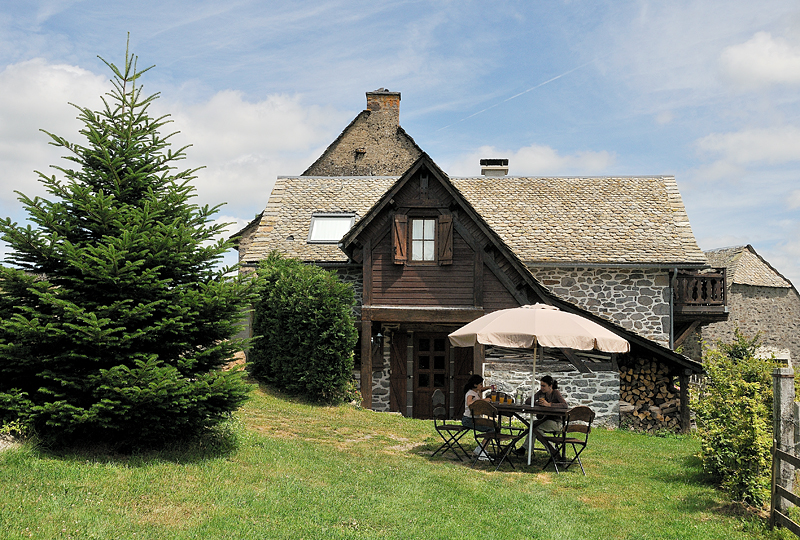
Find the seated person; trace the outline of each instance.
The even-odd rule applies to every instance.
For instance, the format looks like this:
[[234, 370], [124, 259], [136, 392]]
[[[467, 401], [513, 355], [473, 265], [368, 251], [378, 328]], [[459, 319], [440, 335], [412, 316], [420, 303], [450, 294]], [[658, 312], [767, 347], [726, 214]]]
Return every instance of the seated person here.
[[[558, 383], [553, 377], [546, 375], [540, 379], [540, 390], [536, 392], [533, 398], [533, 402], [534, 406], [547, 407], [562, 409], [568, 408], [568, 405], [558, 389]], [[532, 427], [535, 432], [546, 433], [560, 432], [561, 428], [561, 422], [559, 417], [548, 415], [537, 415], [537, 420], [532, 423]], [[519, 455], [526, 453], [528, 445], [527, 437], [521, 447], [515, 451]], [[525, 403], [531, 404], [530, 397]]]
[[[482, 392], [492, 387], [483, 385], [483, 378], [481, 375], [473, 374], [466, 383], [464, 388], [465, 396], [465, 410], [462, 419], [462, 425], [469, 428], [473, 428], [474, 424], [472, 414], [470, 407], [476, 400], [480, 400], [489, 401], [489, 398], [482, 398]], [[478, 446], [473, 453], [477, 454], [480, 453], [479, 459], [484, 460], [489, 459], [483, 446]], [[477, 431], [488, 432], [493, 430], [489, 428], [478, 426]], [[484, 440], [483, 445], [488, 441]]]

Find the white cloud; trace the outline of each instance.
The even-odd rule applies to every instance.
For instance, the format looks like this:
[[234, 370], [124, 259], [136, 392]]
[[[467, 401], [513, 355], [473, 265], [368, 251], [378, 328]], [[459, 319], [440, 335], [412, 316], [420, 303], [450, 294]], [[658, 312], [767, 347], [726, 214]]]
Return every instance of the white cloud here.
[[790, 209], [795, 209], [800, 208], [800, 190], [795, 190], [790, 193], [788, 200], [788, 205]]
[[655, 119], [657, 124], [661, 125], [665, 125], [671, 123], [675, 117], [671, 111], [662, 111], [656, 115]]
[[800, 84], [800, 45], [791, 43], [786, 39], [779, 37], [774, 37], [768, 32], [757, 32], [751, 39], [744, 43], [725, 48], [720, 55], [720, 63], [724, 75], [734, 83], [746, 88], [756, 88], [774, 84]]
[[79, 112], [67, 102], [96, 109], [100, 102], [99, 96], [110, 88], [106, 78], [73, 66], [61, 64], [49, 64], [40, 58], [8, 66], [0, 72], [0, 95], [4, 97], [0, 102], [0, 208], [5, 216], [11, 213], [10, 207], [17, 206], [15, 189], [30, 196], [45, 194], [33, 170], [38, 170], [46, 174], [52, 174], [50, 165], [65, 164], [60, 158], [66, 152], [47, 144], [51, 138], [38, 130], [43, 129], [74, 142], [80, 142], [77, 132], [81, 124], [75, 119]]
[[714, 133], [699, 139], [696, 143], [698, 149], [702, 151], [721, 155], [723, 160], [733, 164], [741, 165], [757, 163], [773, 164], [780, 164], [800, 160], [800, 129], [794, 126], [781, 126], [770, 128], [755, 128], [726, 133]]
[[480, 168], [479, 163], [481, 158], [509, 158], [509, 174], [514, 176], [529, 175], [575, 175], [586, 174], [597, 175], [602, 174], [614, 164], [616, 159], [614, 154], [604, 151], [597, 152], [589, 151], [581, 151], [566, 155], [561, 154], [556, 150], [548, 146], [534, 144], [514, 151], [498, 149], [492, 146], [483, 146], [468, 155], [456, 159], [448, 168], [448, 173], [454, 176], [474, 176], [480, 174]]
[[[247, 102], [239, 92], [222, 91], [203, 102], [189, 105], [164, 97], [154, 102], [151, 115], [171, 114], [173, 122], [162, 128], [162, 136], [174, 131], [181, 131], [171, 141], [174, 149], [190, 143], [186, 160], [175, 164], [180, 168], [205, 167], [198, 171], [195, 183], [199, 203], [212, 205], [227, 202], [221, 211], [247, 221], [265, 206], [276, 176], [301, 174], [346, 124], [350, 114], [319, 106], [307, 106], [300, 96], [272, 95], [258, 102]], [[67, 102], [97, 110], [101, 106], [100, 96], [111, 89], [108, 78], [74, 66], [48, 63], [40, 58], [8, 66], [0, 72], [0, 183], [0, 215], [23, 219], [21, 206], [14, 191], [18, 190], [29, 196], [47, 196], [34, 170], [59, 175], [50, 165], [68, 166], [62, 158], [67, 151], [48, 145], [50, 138], [39, 130], [45, 129], [72, 142], [83, 143], [78, 132], [82, 125], [76, 118], [78, 111]], [[144, 91], [155, 91], [149, 84]]]
[[188, 167], [204, 166], [195, 182], [200, 200], [212, 204], [227, 202], [222, 211], [249, 219], [266, 205], [275, 178], [279, 175], [299, 175], [313, 162], [346, 122], [343, 114], [330, 108], [305, 105], [299, 96], [273, 95], [256, 103], [246, 101], [239, 92], [221, 91], [205, 102], [189, 105], [161, 100], [157, 107], [171, 114], [173, 122], [164, 131], [181, 130], [173, 142], [174, 146], [193, 145], [186, 150], [187, 159], [181, 166]]

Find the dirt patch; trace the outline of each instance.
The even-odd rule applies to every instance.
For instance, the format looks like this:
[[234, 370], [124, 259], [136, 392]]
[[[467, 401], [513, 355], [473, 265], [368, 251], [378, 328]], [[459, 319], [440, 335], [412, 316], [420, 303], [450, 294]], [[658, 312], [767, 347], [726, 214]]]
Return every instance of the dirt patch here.
[[763, 519], [769, 519], [769, 513], [766, 509], [753, 507], [740, 502], [729, 502], [731, 503], [724, 504], [716, 508], [717, 511], [724, 515], [741, 517], [746, 516], [757, 516]]
[[223, 370], [243, 369], [244, 365], [246, 362], [246, 358], [244, 352], [240, 351], [234, 355], [234, 359], [223, 367]]
[[14, 438], [8, 435], [0, 435], [0, 451], [19, 446], [20, 443]]

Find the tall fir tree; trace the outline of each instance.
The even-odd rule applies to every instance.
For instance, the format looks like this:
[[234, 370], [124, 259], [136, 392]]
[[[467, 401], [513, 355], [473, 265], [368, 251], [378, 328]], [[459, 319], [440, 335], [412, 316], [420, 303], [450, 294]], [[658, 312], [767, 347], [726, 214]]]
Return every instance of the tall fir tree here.
[[212, 221], [219, 208], [193, 205], [195, 169], [178, 172], [174, 162], [184, 159], [186, 146], [175, 151], [159, 131], [169, 122], [168, 116], [150, 117], [148, 109], [158, 94], [143, 97], [139, 78], [151, 68], [137, 71], [135, 56], [126, 50], [124, 67], [103, 61], [113, 72], [113, 90], [104, 96], [100, 112], [77, 106], [86, 147], [48, 132], [52, 144], [68, 150], [69, 167], [54, 166], [63, 179], [37, 172], [54, 201], [18, 193], [34, 227], [0, 220], [0, 233], [12, 250], [6, 261], [15, 267], [0, 268], [0, 421], [18, 421], [46, 440], [61, 443], [82, 439], [152, 442], [197, 434], [227, 418], [247, 398], [248, 388], [240, 372], [220, 370], [243, 344], [234, 338], [243, 310], [251, 301], [249, 282], [217, 267], [230, 243], [214, 239], [225, 227]]

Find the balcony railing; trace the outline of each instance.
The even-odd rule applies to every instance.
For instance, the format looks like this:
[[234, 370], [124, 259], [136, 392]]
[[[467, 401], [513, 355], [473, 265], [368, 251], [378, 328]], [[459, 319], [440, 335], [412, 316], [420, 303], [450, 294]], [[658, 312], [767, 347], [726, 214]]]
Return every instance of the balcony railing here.
[[698, 313], [704, 311], [702, 307], [708, 307], [710, 312], [715, 312], [726, 306], [726, 277], [724, 268], [718, 268], [703, 272], [679, 272], [675, 278], [673, 293], [674, 306], [680, 311]]

